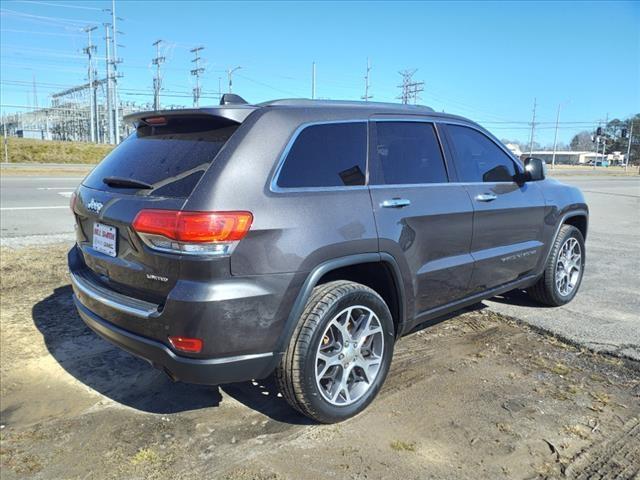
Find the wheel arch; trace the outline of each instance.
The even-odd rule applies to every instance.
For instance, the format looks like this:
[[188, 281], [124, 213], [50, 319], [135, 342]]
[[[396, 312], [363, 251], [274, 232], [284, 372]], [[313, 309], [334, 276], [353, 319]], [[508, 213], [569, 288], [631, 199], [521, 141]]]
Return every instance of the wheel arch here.
[[566, 224], [574, 226], [580, 230], [585, 240], [588, 228], [588, 210], [584, 209], [576, 209], [564, 213], [560, 215], [553, 232], [546, 247], [546, 254], [542, 257], [543, 261], [539, 265], [539, 270], [541, 274], [547, 263], [552, 250], [552, 246], [558, 235], [562, 226]]
[[[402, 333], [406, 320], [406, 310], [404, 286], [399, 268], [394, 258], [389, 254], [374, 252], [341, 257], [325, 261], [316, 266], [307, 276], [294, 302], [286, 322], [283, 333], [278, 345], [279, 353], [285, 350], [307, 302], [316, 286], [333, 280], [342, 279], [356, 281], [370, 287], [383, 297], [388, 304], [389, 298], [393, 298], [392, 305], [389, 305], [396, 329], [396, 337]], [[394, 284], [389, 290], [380, 292], [380, 282], [375, 289], [371, 284], [376, 282], [367, 281], [358, 275], [358, 268], [364, 270], [364, 266], [375, 266], [386, 272], [386, 279]], [[345, 279], [341, 273], [347, 274]]]

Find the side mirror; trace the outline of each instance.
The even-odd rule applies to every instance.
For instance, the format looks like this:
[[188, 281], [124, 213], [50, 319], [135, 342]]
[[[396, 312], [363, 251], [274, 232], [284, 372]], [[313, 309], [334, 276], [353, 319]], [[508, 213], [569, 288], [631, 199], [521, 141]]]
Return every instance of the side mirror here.
[[525, 181], [539, 181], [545, 179], [546, 171], [546, 165], [544, 161], [538, 158], [532, 157], [528, 157], [524, 160], [525, 172]]

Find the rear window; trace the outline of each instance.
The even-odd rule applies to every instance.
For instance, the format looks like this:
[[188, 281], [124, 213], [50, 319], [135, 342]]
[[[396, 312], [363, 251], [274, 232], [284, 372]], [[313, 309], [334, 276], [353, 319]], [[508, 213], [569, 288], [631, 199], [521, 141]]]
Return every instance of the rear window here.
[[289, 188], [353, 186], [365, 185], [367, 137], [366, 122], [351, 122], [314, 125], [304, 128], [295, 140], [285, 159], [277, 181], [278, 187]]
[[108, 186], [102, 180], [108, 177], [120, 177], [150, 184], [153, 188], [145, 191], [152, 195], [170, 197], [187, 197], [222, 147], [236, 130], [240, 124], [217, 117], [203, 116], [169, 118], [166, 125], [155, 126], [143, 125], [118, 146], [99, 164], [85, 180], [84, 185], [101, 190], [137, 193], [137, 189]]

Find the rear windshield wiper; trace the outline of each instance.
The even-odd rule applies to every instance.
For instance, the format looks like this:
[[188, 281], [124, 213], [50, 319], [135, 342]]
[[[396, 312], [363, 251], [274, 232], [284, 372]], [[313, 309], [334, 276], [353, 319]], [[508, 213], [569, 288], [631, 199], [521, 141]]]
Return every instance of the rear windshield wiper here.
[[109, 176], [104, 178], [103, 177], [103, 182], [108, 185], [114, 187], [128, 188], [151, 189], [155, 188], [151, 184], [141, 181], [133, 179], [121, 177], [113, 176]]

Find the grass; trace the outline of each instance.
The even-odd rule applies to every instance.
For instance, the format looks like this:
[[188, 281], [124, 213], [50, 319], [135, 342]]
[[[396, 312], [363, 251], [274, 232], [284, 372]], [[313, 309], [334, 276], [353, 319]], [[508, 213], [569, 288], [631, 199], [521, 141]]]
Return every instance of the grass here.
[[[76, 164], [96, 164], [104, 158], [114, 147], [110, 145], [83, 142], [51, 141], [18, 138], [14, 137], [8, 137], [8, 147], [7, 145], [9, 163], [53, 163]], [[4, 153], [2, 150], [2, 161], [5, 162]], [[0, 137], [0, 141], [4, 144], [4, 137]]]
[[141, 448], [131, 459], [131, 463], [135, 465], [152, 463], [156, 463], [159, 459], [159, 455], [153, 450], [149, 448]]
[[416, 450], [416, 446], [415, 442], [406, 442], [399, 440], [394, 440], [390, 445], [393, 450], [397, 452], [405, 451], [410, 452], [415, 452]]

